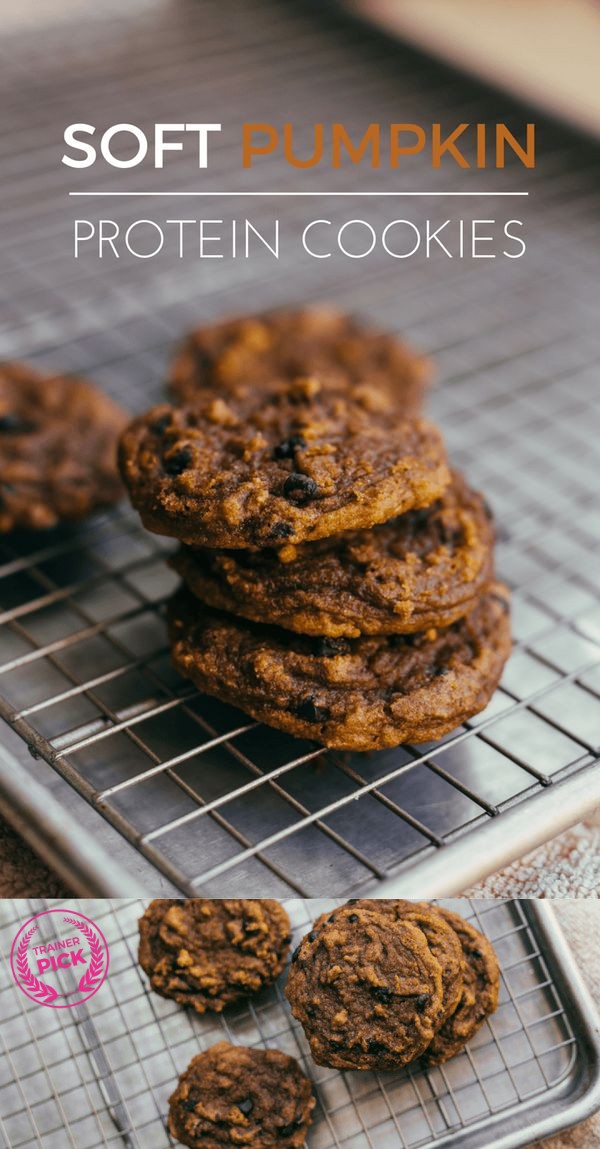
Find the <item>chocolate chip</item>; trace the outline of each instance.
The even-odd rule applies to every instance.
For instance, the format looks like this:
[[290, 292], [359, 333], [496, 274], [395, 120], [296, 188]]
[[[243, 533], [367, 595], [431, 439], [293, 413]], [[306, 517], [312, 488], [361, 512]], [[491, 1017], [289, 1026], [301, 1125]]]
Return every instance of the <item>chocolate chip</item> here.
[[292, 472], [286, 479], [283, 486], [283, 492], [285, 497], [296, 503], [301, 505], [313, 498], [318, 494], [318, 486], [314, 479], [302, 473]]
[[347, 639], [343, 638], [322, 637], [316, 640], [315, 645], [315, 654], [320, 657], [324, 657], [328, 658], [349, 652], [349, 644]]
[[317, 705], [313, 698], [308, 698], [299, 704], [295, 709], [294, 713], [299, 717], [311, 723], [319, 723], [327, 720], [330, 714], [329, 708]]
[[306, 442], [301, 435], [292, 435], [274, 448], [273, 454], [276, 459], [281, 459], [293, 457], [295, 450], [306, 447]]
[[359, 919], [358, 915], [355, 913], [348, 915], [348, 921], [352, 923], [357, 922]]
[[428, 1004], [430, 1000], [430, 996], [427, 994], [420, 994], [417, 998], [415, 1004], [417, 1012], [423, 1013]]
[[197, 346], [194, 350], [195, 365], [199, 373], [209, 372], [213, 367], [214, 362], [213, 357], [204, 349]]
[[182, 1102], [183, 1108], [188, 1112], [194, 1112], [196, 1107], [197, 1102], [192, 1099], [194, 1098], [190, 1097]]
[[187, 446], [183, 446], [172, 453], [169, 457], [164, 460], [164, 468], [166, 473], [172, 476], [176, 476], [188, 469], [193, 460], [193, 453], [191, 447]]
[[438, 508], [439, 504], [436, 503], [429, 507], [416, 509], [409, 512], [410, 516], [410, 525], [419, 532], [428, 525], [432, 513]]
[[171, 420], [171, 412], [166, 412], [153, 421], [151, 425], [151, 430], [158, 435], [162, 434], [170, 424]]
[[7, 412], [0, 416], [0, 433], [13, 434], [24, 434], [33, 430], [33, 425], [28, 421], [16, 414], [11, 412]]
[[393, 994], [392, 990], [389, 987], [383, 986], [372, 987], [373, 996], [380, 1002], [387, 1004], [392, 1000]]
[[288, 933], [282, 940], [282, 945], [289, 945], [292, 939], [292, 935]]
[[243, 1115], [247, 1115], [251, 1112], [254, 1107], [254, 1103], [251, 1098], [247, 1098], [241, 1102], [237, 1106]]
[[369, 1053], [378, 1053], [384, 1051], [386, 1048], [385, 1044], [375, 1039], [369, 1039], [367, 1048]]
[[344, 1042], [335, 1040], [330, 1040], [329, 1044], [331, 1049], [335, 1051], [335, 1050], [339, 1051], [344, 1049]]
[[327, 920], [328, 922], [329, 923], [334, 923], [337, 919], [335, 914], [330, 915]]
[[310, 1006], [306, 1006], [306, 1013], [309, 1018], [313, 1018], [316, 1016], [317, 1012], [314, 1007]]
[[433, 677], [444, 677], [450, 673], [450, 667], [446, 666], [438, 666], [433, 669]]
[[283, 522], [279, 522], [274, 524], [269, 533], [269, 538], [276, 539], [289, 538], [293, 533], [293, 528], [290, 524]]
[[291, 960], [292, 964], [295, 964], [298, 958], [300, 951], [300, 944], [294, 951], [292, 955]]
[[277, 1132], [278, 1136], [286, 1137], [291, 1135], [295, 1130], [297, 1126], [295, 1122], [287, 1124], [277, 1128]]
[[312, 930], [308, 935], [308, 941], [311, 942], [315, 941], [318, 937], [318, 931]]
[[349, 906], [357, 904], [358, 900], [359, 899], [350, 899], [346, 904]]
[[418, 645], [421, 637], [419, 633], [413, 633], [411, 634], [392, 634], [388, 636], [388, 643], [391, 649], [401, 649], [405, 647], [412, 648]]

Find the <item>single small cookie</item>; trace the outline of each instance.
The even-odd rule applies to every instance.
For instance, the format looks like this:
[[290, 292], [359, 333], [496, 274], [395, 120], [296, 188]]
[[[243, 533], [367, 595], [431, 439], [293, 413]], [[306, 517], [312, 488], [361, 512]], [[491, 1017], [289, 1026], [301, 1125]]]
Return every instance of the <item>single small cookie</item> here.
[[226, 1006], [252, 995], [273, 982], [283, 968], [291, 940], [289, 919], [283, 907], [275, 900], [208, 899], [168, 900], [158, 899], [151, 902], [140, 920], [139, 962], [149, 977], [153, 990], [163, 997], [171, 998], [201, 1014], [207, 1011], [221, 1012]]
[[187, 589], [180, 590], [170, 603], [169, 616], [172, 659], [177, 670], [197, 687], [281, 730], [340, 749], [373, 750], [409, 741], [418, 743], [441, 737], [485, 708], [493, 693], [511, 649], [507, 590], [500, 584], [493, 584], [468, 615], [448, 628], [411, 635], [374, 636], [357, 639], [310, 638], [205, 609]]
[[394, 920], [387, 914], [356, 905], [343, 907], [318, 922], [304, 938], [293, 956], [286, 991], [293, 1015], [301, 1022], [310, 1045], [311, 1053], [317, 1064], [340, 1068], [382, 1070], [396, 1069], [420, 1056], [437, 1030], [442, 1012], [442, 971], [421, 930], [411, 922]]
[[264, 547], [325, 537], [341, 530], [370, 526], [414, 507], [426, 506], [441, 495], [450, 478], [439, 431], [423, 421], [404, 419], [384, 395], [373, 391], [358, 398], [330, 393], [312, 376], [267, 394], [253, 393], [245, 398], [197, 398], [194, 405], [178, 408], [159, 406], [134, 421], [121, 438], [120, 466], [133, 503], [147, 528], [157, 533], [174, 536], [189, 544], [217, 547]]
[[259, 551], [225, 550], [183, 547], [170, 563], [194, 593], [207, 605], [305, 634], [356, 637], [362, 634], [410, 633], [432, 627], [447, 626], [468, 612], [492, 577], [494, 531], [484, 498], [469, 488], [461, 476], [456, 473], [442, 497], [428, 507], [412, 511], [368, 530], [352, 531], [295, 547]]
[[319, 376], [328, 388], [342, 390], [366, 385], [385, 389], [402, 405], [406, 413], [418, 414], [431, 372], [430, 363], [392, 335], [365, 324], [333, 307], [321, 306], [296, 310], [282, 310], [252, 317], [236, 317], [199, 328], [188, 335], [171, 366], [168, 377], [171, 390], [179, 401], [193, 401], [200, 389], [209, 387], [221, 395], [268, 389], [307, 374]]
[[168, 1129], [173, 1137], [193, 1149], [299, 1149], [303, 1146], [315, 1103], [310, 1082], [292, 1057], [273, 1049], [265, 1050], [231, 1045], [222, 1041], [194, 1057], [180, 1079], [177, 1087], [169, 1099]]
[[459, 1003], [455, 1011], [444, 1023], [423, 1056], [427, 1064], [436, 1065], [446, 1061], [460, 1051], [474, 1035], [483, 1023], [497, 1008], [500, 980], [498, 962], [492, 945], [485, 936], [454, 912], [439, 908], [439, 912], [457, 934], [462, 946], [464, 958], [463, 988]]
[[103, 393], [86, 381], [77, 378], [45, 375], [25, 364], [10, 362], [0, 365], [0, 533], [16, 529], [49, 529], [61, 522], [79, 521], [94, 511], [115, 504], [123, 495], [116, 459], [118, 438], [129, 417]]
[[388, 915], [393, 921], [407, 921], [417, 926], [424, 934], [432, 954], [439, 963], [442, 971], [443, 1001], [442, 1013], [440, 1019], [441, 1024], [455, 1012], [461, 997], [463, 986], [464, 959], [462, 945], [455, 931], [437, 906], [424, 902], [416, 902], [401, 899], [391, 900], [383, 899], [374, 900], [362, 899], [351, 901], [348, 905], [363, 907], [369, 909], [374, 907], [378, 913]]

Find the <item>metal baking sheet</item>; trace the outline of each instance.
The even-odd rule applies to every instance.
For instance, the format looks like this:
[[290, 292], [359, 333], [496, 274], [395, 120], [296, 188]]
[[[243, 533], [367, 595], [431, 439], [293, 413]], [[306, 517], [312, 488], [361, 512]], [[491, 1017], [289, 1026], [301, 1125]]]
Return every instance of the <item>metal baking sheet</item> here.
[[[600, 800], [600, 615], [598, 491], [598, 269], [590, 245], [598, 223], [598, 149], [550, 124], [540, 124], [537, 167], [491, 172], [431, 171], [420, 158], [398, 173], [318, 173], [318, 189], [358, 194], [320, 198], [215, 197], [160, 200], [128, 198], [69, 200], [70, 189], [98, 192], [113, 186], [107, 173], [71, 172], [59, 164], [61, 130], [76, 114], [109, 123], [124, 116], [146, 127], [190, 107], [216, 109], [225, 125], [272, 117], [285, 95], [285, 116], [297, 124], [339, 120], [357, 128], [364, 122], [419, 121], [469, 119], [523, 123], [522, 110], [321, 6], [252, 0], [199, 4], [136, 0], [126, 6], [81, 4], [65, 39], [61, 20], [8, 31], [2, 75], [11, 121], [2, 137], [3, 177], [0, 218], [4, 231], [0, 357], [25, 357], [45, 368], [87, 373], [134, 411], [163, 396], [162, 378], [172, 348], [189, 325], [234, 311], [327, 299], [404, 334], [435, 357], [438, 377], [429, 408], [444, 430], [452, 458], [486, 493], [498, 519], [498, 569], [513, 591], [515, 651], [488, 710], [438, 745], [400, 748], [365, 757], [332, 754], [252, 724], [244, 715], [194, 694], [170, 669], [162, 611], [175, 581], [163, 562], [171, 545], [145, 532], [125, 506], [80, 528], [41, 538], [4, 538], [0, 544], [0, 714], [22, 741], [11, 777], [0, 766], [0, 803], [10, 817], [16, 784], [30, 839], [51, 859], [53, 845], [29, 784], [36, 781], [66, 806], [70, 786], [87, 802], [54, 849], [79, 892], [107, 893], [108, 867], [83, 861], [89, 836], [128, 873], [144, 860], [143, 889], [222, 894], [344, 894], [391, 881], [398, 892], [433, 895], [457, 892], [575, 821]], [[277, 216], [288, 238], [324, 207], [333, 223], [365, 215], [379, 230], [398, 210], [392, 200], [357, 193], [429, 187], [437, 196], [399, 201], [410, 219], [505, 216], [507, 200], [436, 199], [440, 192], [470, 189], [527, 190], [517, 202], [529, 244], [525, 259], [486, 262], [423, 258], [405, 266], [377, 251], [367, 260], [309, 260], [285, 244], [280, 259], [181, 261], [171, 249], [155, 260], [72, 258], [72, 220], [84, 213], [106, 214], [121, 223], [146, 215], [200, 214], [225, 220], [247, 216], [262, 225]], [[227, 141], [217, 149], [205, 187], [235, 192], [317, 188], [317, 175], [291, 176], [274, 157], [254, 172], [240, 173], [238, 151]], [[172, 191], [189, 189], [199, 175], [186, 152], [168, 168]]]
[[[500, 1005], [462, 1054], [440, 1067], [426, 1072], [416, 1064], [397, 1073], [339, 1072], [313, 1064], [300, 1026], [291, 1016], [283, 992], [284, 978], [245, 1005], [201, 1018], [148, 991], [147, 981], [136, 961], [138, 919], [145, 903], [138, 901], [82, 901], [79, 908], [99, 924], [110, 944], [111, 970], [107, 984], [83, 1006], [62, 1012], [37, 1006], [15, 988], [5, 960], [0, 973], [0, 1041], [5, 1050], [0, 1062], [0, 1135], [9, 1149], [119, 1149], [167, 1149], [171, 1142], [164, 1125], [168, 1097], [193, 1054], [224, 1038], [234, 1043], [278, 1048], [299, 1059], [314, 1085], [317, 1105], [306, 1149], [513, 1149], [587, 1118], [600, 1104], [600, 1044], [597, 1016], [549, 906], [525, 901], [460, 901], [453, 906], [493, 940], [502, 970]], [[0, 904], [0, 948], [6, 960], [16, 929], [43, 903], [18, 901]], [[333, 899], [308, 902], [295, 899], [286, 902], [297, 942], [317, 914], [337, 904]]]

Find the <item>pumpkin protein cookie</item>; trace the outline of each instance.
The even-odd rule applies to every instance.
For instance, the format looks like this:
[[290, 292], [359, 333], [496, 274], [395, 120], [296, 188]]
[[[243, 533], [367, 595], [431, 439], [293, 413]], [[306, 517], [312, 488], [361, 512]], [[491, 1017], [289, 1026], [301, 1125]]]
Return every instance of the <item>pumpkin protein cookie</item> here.
[[[439, 963], [442, 971], [443, 1005], [440, 1020], [441, 1025], [456, 1009], [462, 995], [464, 962], [463, 949], [458, 935], [438, 907], [429, 903], [412, 901], [402, 899], [390, 900], [386, 899], [376, 900], [363, 899], [351, 901], [348, 905], [370, 909], [375, 908], [378, 913], [388, 916], [394, 921], [407, 921], [417, 926], [423, 932], [432, 954]], [[322, 919], [318, 919], [314, 926], [317, 927]]]
[[293, 956], [286, 991], [293, 1015], [302, 1023], [315, 1063], [337, 1068], [387, 1070], [396, 1069], [418, 1057], [430, 1043], [437, 1029], [442, 1011], [442, 971], [421, 930], [413, 922], [393, 920], [389, 915], [364, 906], [349, 905], [320, 920], [303, 939]]
[[226, 1006], [254, 994], [274, 981], [283, 968], [291, 939], [289, 918], [279, 902], [267, 899], [252, 900], [232, 899], [199, 899], [180, 900], [157, 899], [151, 902], [139, 922], [139, 962], [149, 977], [152, 989], [161, 996], [171, 998], [201, 1014], [207, 1011], [221, 1012]]
[[431, 504], [447, 487], [449, 476], [442, 439], [435, 427], [421, 420], [406, 420], [384, 394], [371, 390], [360, 398], [328, 392], [315, 377], [306, 377], [266, 395], [255, 393], [242, 399], [205, 397], [186, 407], [159, 406], [133, 421], [120, 440], [120, 467], [132, 501], [148, 530], [175, 537], [188, 544], [221, 547], [264, 547], [324, 537], [342, 530], [369, 526], [411, 509]]
[[248, 317], [235, 317], [198, 328], [188, 335], [171, 365], [168, 381], [172, 392], [179, 402], [193, 401], [202, 388], [214, 389], [219, 395], [269, 389], [307, 374], [319, 376], [326, 388], [344, 390], [366, 386], [382, 388], [403, 405], [405, 413], [418, 414], [431, 372], [430, 361], [414, 352], [402, 341], [330, 306], [284, 310]]
[[408, 633], [436, 626], [447, 626], [468, 612], [492, 577], [494, 531], [485, 500], [455, 472], [449, 487], [435, 503], [368, 529], [352, 531], [295, 547], [252, 551], [182, 547], [170, 562], [192, 591], [207, 605], [305, 634], [356, 637], [362, 634]]
[[439, 912], [456, 933], [462, 946], [464, 958], [463, 987], [459, 1003], [455, 1011], [444, 1023], [425, 1052], [424, 1059], [428, 1065], [436, 1065], [444, 1062], [459, 1052], [471, 1039], [483, 1023], [497, 1009], [500, 980], [498, 962], [492, 945], [487, 938], [468, 922], [454, 912], [439, 907]]
[[202, 690], [240, 708], [258, 720], [288, 732], [338, 749], [373, 750], [409, 741], [418, 743], [441, 737], [484, 708], [497, 685], [511, 646], [507, 590], [500, 584], [493, 584], [467, 616], [448, 628], [411, 635], [368, 636], [357, 639], [312, 638], [261, 625], [204, 608], [187, 589], [177, 591], [169, 606], [171, 653], [175, 668]]
[[129, 418], [109, 397], [85, 380], [66, 376], [45, 375], [23, 363], [9, 362], [0, 365], [0, 533], [16, 529], [49, 529], [60, 523], [80, 521], [97, 509], [108, 507], [118, 501], [123, 493], [116, 462], [117, 439]]
[[185, 1071], [169, 1101], [168, 1127], [170, 1134], [191, 1149], [226, 1149], [231, 1146], [241, 1149], [299, 1149], [303, 1146], [315, 1103], [310, 1082], [303, 1073], [295, 1059], [277, 1050], [235, 1046], [222, 1041], [194, 1057]]

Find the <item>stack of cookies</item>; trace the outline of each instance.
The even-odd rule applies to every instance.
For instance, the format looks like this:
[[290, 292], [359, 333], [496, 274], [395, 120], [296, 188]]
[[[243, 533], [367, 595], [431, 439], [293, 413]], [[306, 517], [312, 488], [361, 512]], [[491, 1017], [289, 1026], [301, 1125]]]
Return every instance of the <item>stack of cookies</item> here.
[[294, 1016], [302, 1023], [315, 1063], [342, 1069], [393, 1070], [420, 1057], [427, 1065], [437, 1065], [458, 1054], [497, 1007], [500, 981], [498, 962], [491, 942], [460, 915], [432, 904], [398, 900], [359, 900], [319, 917], [292, 957], [286, 991]]
[[491, 698], [510, 649], [507, 591], [493, 580], [493, 526], [485, 501], [449, 468], [441, 434], [420, 415], [428, 365], [390, 335], [364, 327], [333, 309], [321, 309], [226, 322], [191, 334], [172, 367], [170, 383], [176, 403], [157, 407], [134, 421], [121, 439], [120, 466], [133, 503], [149, 530], [177, 538], [183, 546], [172, 562], [185, 581], [169, 607], [172, 654], [177, 669], [203, 690], [278, 728], [338, 749], [367, 750], [439, 738], [481, 710]]

